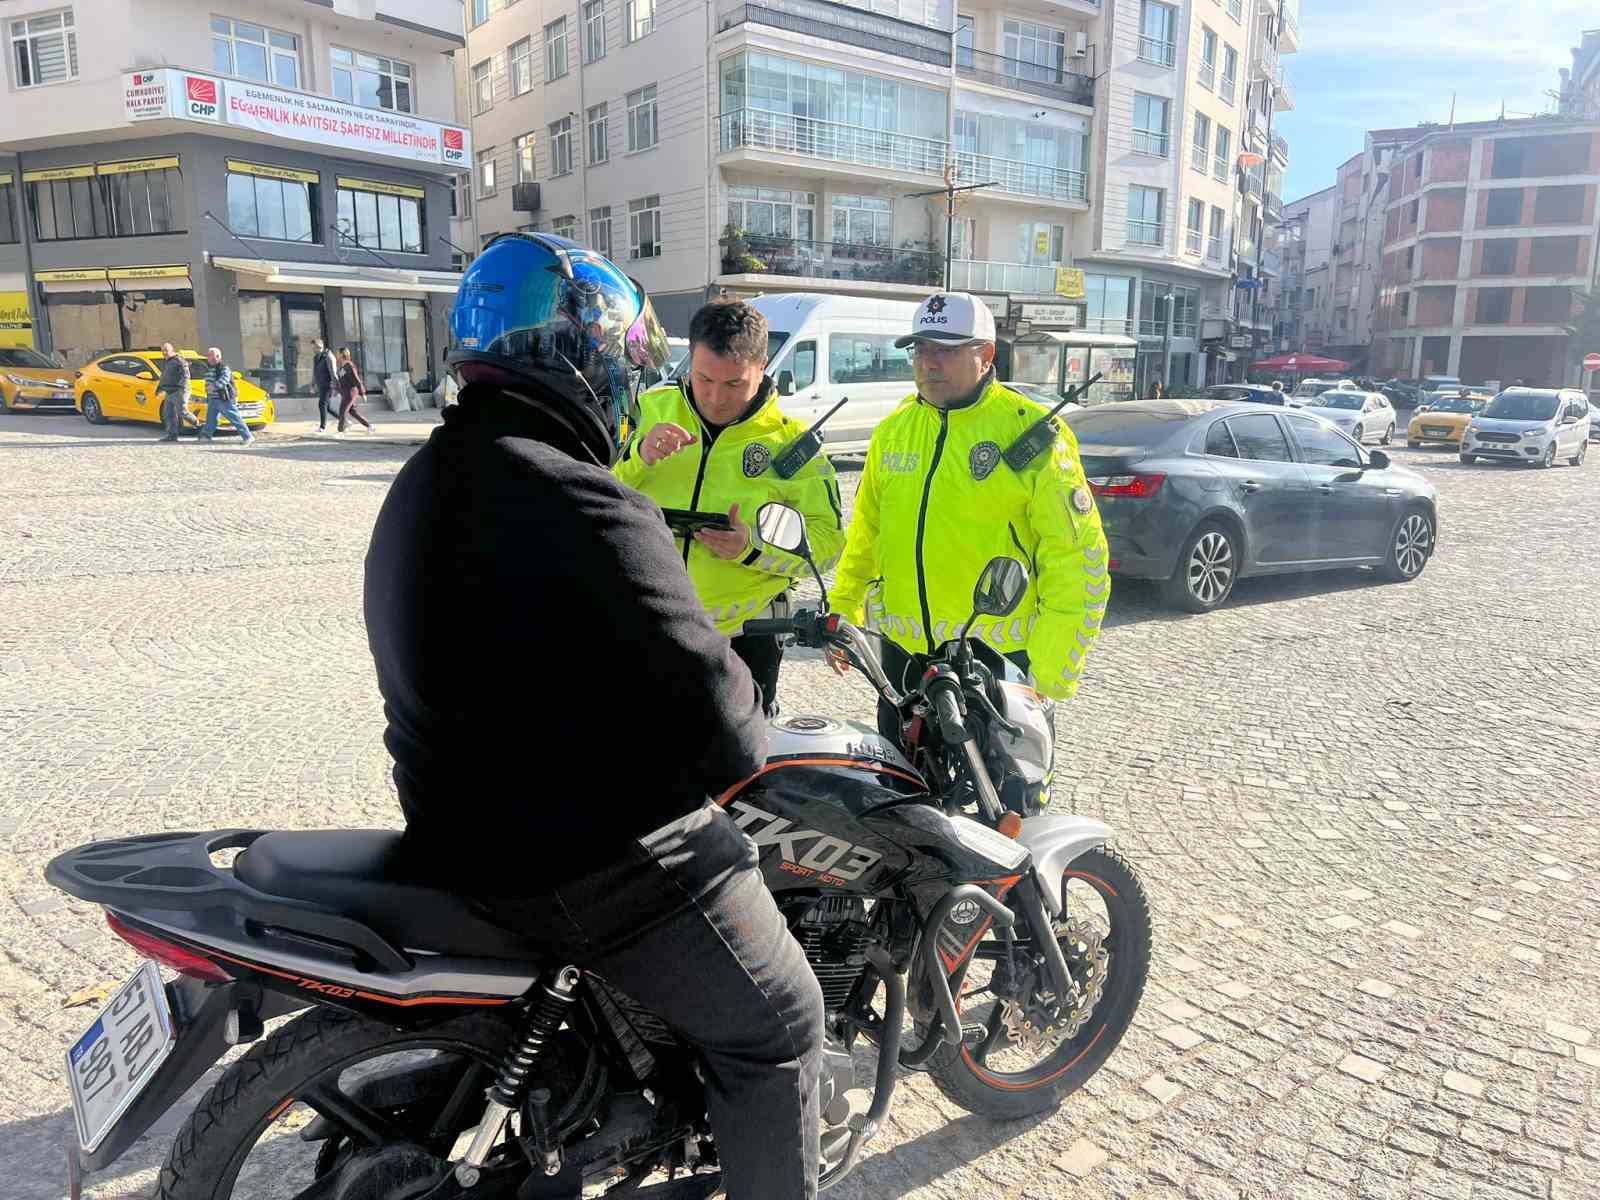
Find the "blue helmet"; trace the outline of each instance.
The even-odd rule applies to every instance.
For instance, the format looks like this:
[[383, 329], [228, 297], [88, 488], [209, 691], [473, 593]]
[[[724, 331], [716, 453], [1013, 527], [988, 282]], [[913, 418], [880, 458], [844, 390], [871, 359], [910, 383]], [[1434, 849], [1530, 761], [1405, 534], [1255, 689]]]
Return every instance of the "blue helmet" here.
[[465, 271], [450, 317], [451, 347], [446, 361], [462, 383], [479, 382], [515, 392], [554, 411], [608, 463], [615, 463], [636, 422], [635, 385], [640, 368], [661, 369], [669, 359], [669, 345], [644, 290], [605, 257], [568, 239], [546, 234], [513, 233], [495, 237]]

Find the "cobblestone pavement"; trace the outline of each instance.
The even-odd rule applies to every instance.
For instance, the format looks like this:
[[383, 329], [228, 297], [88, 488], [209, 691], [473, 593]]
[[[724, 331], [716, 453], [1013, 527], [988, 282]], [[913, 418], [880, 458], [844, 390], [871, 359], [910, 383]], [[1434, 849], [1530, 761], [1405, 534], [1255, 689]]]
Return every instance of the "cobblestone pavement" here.
[[[1072, 757], [1055, 803], [1107, 820], [1149, 886], [1158, 940], [1149, 987], [1133, 1030], [1101, 1076], [1048, 1119], [1001, 1125], [960, 1113], [918, 1075], [904, 1081], [887, 1128], [838, 1196], [984, 1199], [1006, 1197], [1566, 1198], [1600, 1196], [1600, 822], [1600, 656], [1590, 594], [1600, 577], [1600, 465], [1543, 472], [1459, 466], [1453, 456], [1397, 450], [1442, 491], [1443, 549], [1417, 584], [1387, 587], [1359, 574], [1245, 583], [1225, 611], [1195, 619], [1162, 612], [1148, 586], [1121, 584], [1082, 692], [1059, 723]], [[93, 1011], [64, 1005], [76, 989], [125, 976], [136, 961], [89, 909], [50, 892], [39, 873], [50, 854], [90, 838], [178, 827], [384, 825], [396, 820], [360, 608], [360, 562], [374, 513], [408, 447], [264, 439], [254, 450], [161, 446], [142, 428], [89, 429], [76, 418], [0, 416], [0, 1051], [8, 1068], [0, 1095], [0, 1192], [17, 1200], [63, 1195], [62, 1145], [71, 1134], [60, 1053]], [[869, 697], [806, 659], [788, 668], [784, 705], [866, 717]], [[176, 1121], [167, 1122], [94, 1185], [95, 1196], [146, 1194]]]

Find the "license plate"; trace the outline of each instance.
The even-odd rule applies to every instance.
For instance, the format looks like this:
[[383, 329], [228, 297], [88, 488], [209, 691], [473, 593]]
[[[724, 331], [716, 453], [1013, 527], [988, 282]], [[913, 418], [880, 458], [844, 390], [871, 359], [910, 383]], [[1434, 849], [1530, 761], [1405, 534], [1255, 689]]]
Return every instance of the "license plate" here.
[[177, 1043], [167, 996], [156, 964], [148, 960], [114, 994], [93, 1023], [67, 1053], [68, 1074], [80, 1143], [85, 1151], [93, 1152], [136, 1098], [147, 1087]]
[[1450, 430], [1441, 428], [1429, 428], [1424, 431], [1427, 436], [1434, 437], [1446, 438], [1450, 436]]

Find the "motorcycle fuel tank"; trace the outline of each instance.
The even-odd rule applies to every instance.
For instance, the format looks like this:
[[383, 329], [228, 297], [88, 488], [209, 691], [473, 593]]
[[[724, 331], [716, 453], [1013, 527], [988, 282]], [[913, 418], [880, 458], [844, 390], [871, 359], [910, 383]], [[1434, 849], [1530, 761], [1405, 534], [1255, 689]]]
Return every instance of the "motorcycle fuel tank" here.
[[912, 856], [906, 849], [861, 823], [860, 816], [884, 805], [928, 795], [924, 782], [893, 744], [865, 724], [809, 714], [776, 718], [770, 725], [770, 753], [763, 769], [722, 796], [719, 801], [760, 850], [763, 875], [773, 892], [804, 888], [874, 895], [910, 864]]

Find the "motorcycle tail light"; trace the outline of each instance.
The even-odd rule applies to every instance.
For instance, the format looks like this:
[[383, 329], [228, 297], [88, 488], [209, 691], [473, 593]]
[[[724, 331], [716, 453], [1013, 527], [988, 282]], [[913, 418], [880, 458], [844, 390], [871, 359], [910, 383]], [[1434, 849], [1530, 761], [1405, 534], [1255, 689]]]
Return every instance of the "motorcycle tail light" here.
[[1097, 495], [1136, 498], [1146, 498], [1152, 496], [1160, 489], [1166, 477], [1165, 473], [1152, 472], [1116, 475], [1089, 478], [1087, 482]]
[[209, 982], [227, 983], [231, 978], [221, 967], [201, 955], [151, 934], [133, 928], [112, 912], [106, 911], [106, 921], [112, 931], [142, 955], [181, 974]]

